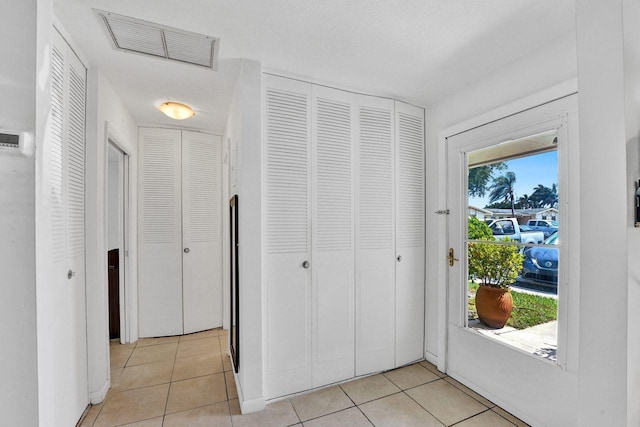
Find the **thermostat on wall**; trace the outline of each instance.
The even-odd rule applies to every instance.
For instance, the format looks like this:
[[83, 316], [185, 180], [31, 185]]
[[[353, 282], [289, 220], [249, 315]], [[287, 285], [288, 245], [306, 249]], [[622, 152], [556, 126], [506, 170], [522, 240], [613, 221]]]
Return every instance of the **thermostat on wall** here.
[[0, 129], [0, 150], [14, 149], [30, 157], [33, 152], [33, 140], [32, 135], [28, 132]]

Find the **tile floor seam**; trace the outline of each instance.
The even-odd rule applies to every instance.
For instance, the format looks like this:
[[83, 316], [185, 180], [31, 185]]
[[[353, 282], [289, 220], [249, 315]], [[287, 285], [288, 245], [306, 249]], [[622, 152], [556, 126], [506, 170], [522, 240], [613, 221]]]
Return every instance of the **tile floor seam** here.
[[443, 426], [447, 426], [448, 425], [444, 422], [434, 414], [431, 412], [417, 401], [411, 396], [404, 391], [402, 391], [406, 396], [414, 402], [421, 408], [429, 414], [435, 419]]
[[[489, 410], [500, 417], [513, 425], [517, 427], [517, 424], [516, 424], [512, 421], [508, 419], [501, 414], [496, 411], [492, 408], [489, 409]], [[493, 407], [497, 407], [497, 405]]]
[[448, 376], [445, 378], [440, 378], [443, 380], [468, 396], [472, 398], [481, 404], [489, 409], [492, 409], [497, 406], [496, 404], [492, 402], [488, 399], [480, 394], [470, 389], [469, 390], [484, 399], [488, 402], [489, 402], [491, 406], [488, 406], [479, 399], [477, 398], [466, 390], [459, 387], [455, 384], [450, 383], [452, 382], [446, 381], [446, 379], [447, 378], [450, 378], [455, 381], [461, 385], [464, 386], [464, 384], [458, 382], [458, 381], [451, 377]]
[[298, 419], [298, 423], [292, 424], [290, 425], [295, 425], [303, 422], [295, 407], [295, 406], [291, 400], [291, 398], [288, 398], [287, 400], [290, 404], [295, 414]]
[[375, 427], [375, 425], [371, 419], [369, 419], [369, 418], [360, 407], [359, 405], [354, 406], [356, 407], [365, 418], [371, 425]]
[[490, 407], [478, 413], [463, 419], [456, 422], [446, 427], [453, 427], [462, 423], [475, 417], [479, 416], [484, 413], [491, 411]]

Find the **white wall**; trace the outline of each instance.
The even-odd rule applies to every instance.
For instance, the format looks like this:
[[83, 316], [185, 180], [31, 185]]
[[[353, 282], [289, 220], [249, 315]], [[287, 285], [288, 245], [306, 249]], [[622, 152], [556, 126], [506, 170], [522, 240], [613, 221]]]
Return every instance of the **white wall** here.
[[[38, 421], [37, 390], [35, 262], [35, 170], [34, 156], [27, 157], [10, 149], [0, 150], [0, 269], [2, 276], [0, 284], [0, 321], [3, 343], [0, 353], [0, 424], [14, 426], [35, 426]], [[0, 64], [0, 98], [6, 101], [0, 105], [0, 129], [28, 131], [33, 135], [35, 128], [36, 28], [36, 0], [3, 3], [0, 18], [0, 50], [4, 59]]]
[[636, 304], [640, 299], [640, 244], [640, 228], [634, 228], [635, 214], [634, 197], [637, 183], [640, 178], [640, 140], [639, 136], [640, 128], [640, 3], [634, 0], [623, 0], [623, 16], [625, 68], [625, 97], [627, 161], [627, 190], [628, 218], [627, 222], [628, 266], [629, 271], [627, 323], [628, 327], [627, 378], [627, 425], [640, 425], [640, 366], [637, 362], [640, 358], [640, 329], [637, 325], [637, 315]]
[[[86, 157], [86, 208], [85, 213], [86, 229], [87, 325], [89, 389], [92, 404], [103, 400], [109, 387], [110, 372], [108, 331], [107, 218], [106, 207], [107, 187], [108, 139], [112, 140], [129, 155], [130, 175], [130, 210], [129, 233], [131, 237], [127, 262], [127, 274], [126, 278], [131, 340], [137, 340], [137, 260], [135, 239], [137, 235], [135, 218], [136, 212], [136, 201], [137, 177], [137, 125], [105, 76], [98, 69], [88, 68], [87, 134]], [[123, 329], [127, 325], [121, 325], [121, 334]]]
[[230, 196], [237, 192], [239, 200], [239, 236], [240, 288], [239, 296], [240, 306], [240, 371], [237, 377], [238, 389], [242, 412], [250, 412], [263, 409], [264, 405], [262, 386], [262, 264], [261, 256], [262, 246], [262, 220], [261, 207], [262, 191], [261, 176], [262, 172], [261, 143], [262, 105], [261, 101], [262, 71], [260, 63], [253, 61], [243, 60], [227, 123], [227, 129], [224, 140], [231, 139], [230, 157]]
[[[511, 103], [576, 77], [576, 60], [575, 35], [570, 33], [524, 58], [514, 62], [477, 82], [473, 85], [438, 103], [427, 107], [426, 192], [426, 230], [428, 242], [437, 242], [426, 247], [426, 358], [436, 364], [445, 331], [443, 325], [439, 325], [438, 318], [442, 315], [438, 285], [446, 282], [447, 267], [440, 262], [447, 250], [446, 216], [433, 214], [438, 210], [445, 209], [446, 205], [445, 182], [446, 170], [445, 148], [439, 139], [440, 132], [490, 111], [496, 111]], [[505, 108], [503, 115], [514, 113]], [[474, 125], [484, 124], [479, 122]]]
[[[627, 261], [627, 226], [628, 216], [626, 158], [626, 143], [622, 9], [622, 0], [577, 0], [577, 49], [580, 127], [581, 201], [581, 230], [589, 232], [589, 238], [583, 238], [580, 249], [581, 259], [579, 361], [579, 425], [626, 425], [627, 393], [627, 294], [628, 284]], [[607, 217], [607, 227], [602, 227], [603, 217]]]

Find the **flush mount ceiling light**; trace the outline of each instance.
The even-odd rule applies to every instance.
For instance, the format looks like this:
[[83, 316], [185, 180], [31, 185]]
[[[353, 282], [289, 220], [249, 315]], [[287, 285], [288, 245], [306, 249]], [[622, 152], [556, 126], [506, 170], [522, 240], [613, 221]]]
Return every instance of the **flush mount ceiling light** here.
[[195, 113], [192, 108], [187, 105], [181, 103], [175, 102], [163, 102], [158, 108], [167, 116], [173, 119], [178, 120], [183, 120], [194, 116]]

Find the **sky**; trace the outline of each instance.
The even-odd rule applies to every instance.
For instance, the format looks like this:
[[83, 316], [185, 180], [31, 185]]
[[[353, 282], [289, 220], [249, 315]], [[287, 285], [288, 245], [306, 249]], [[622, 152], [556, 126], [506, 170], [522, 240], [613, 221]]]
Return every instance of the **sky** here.
[[[557, 150], [549, 152], [503, 162], [508, 166], [507, 170], [494, 172], [494, 176], [503, 174], [510, 170], [516, 174], [515, 192], [515, 200], [526, 194], [530, 196], [534, 189], [539, 183], [550, 188], [553, 183], [558, 183], [558, 173]], [[469, 198], [469, 205], [482, 208], [489, 204], [488, 199], [489, 190], [483, 198]]]

